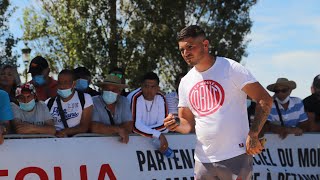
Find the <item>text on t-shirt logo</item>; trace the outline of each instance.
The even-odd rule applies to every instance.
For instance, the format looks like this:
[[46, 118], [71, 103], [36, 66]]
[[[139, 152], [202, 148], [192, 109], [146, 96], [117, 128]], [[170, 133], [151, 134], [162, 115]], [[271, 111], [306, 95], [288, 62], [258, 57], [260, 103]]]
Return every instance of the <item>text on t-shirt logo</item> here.
[[225, 95], [224, 91], [222, 87], [218, 82], [211, 80], [204, 80], [200, 82], [199, 82], [193, 86], [189, 94], [189, 99], [190, 103], [193, 108], [199, 115], [200, 116], [205, 116], [213, 113], [217, 111], [222, 105], [224, 101]]

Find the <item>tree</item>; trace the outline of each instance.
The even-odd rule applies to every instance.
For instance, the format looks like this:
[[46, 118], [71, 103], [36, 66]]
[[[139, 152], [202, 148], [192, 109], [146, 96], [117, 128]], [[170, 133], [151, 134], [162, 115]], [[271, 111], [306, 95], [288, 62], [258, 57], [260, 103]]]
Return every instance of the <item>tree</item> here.
[[18, 40], [13, 37], [12, 33], [10, 33], [8, 24], [8, 20], [12, 13], [13, 13], [14, 9], [10, 10], [9, 7], [10, 5], [9, 0], [0, 0], [0, 49], [0, 67], [5, 64], [17, 65], [16, 64], [18, 57], [18, 56], [13, 53], [12, 50], [13, 48], [16, 44]]
[[188, 71], [188, 67], [179, 54], [176, 38], [178, 32], [187, 25], [198, 24], [204, 28], [211, 43], [211, 54], [229, 57], [239, 62], [243, 56], [247, 55], [245, 51], [248, 42], [244, 38], [250, 31], [252, 23], [249, 16], [249, 9], [257, 2], [253, 0], [238, 0], [225, 2], [221, 0], [202, 1], [180, 0], [133, 0], [129, 1], [123, 0], [99, 0], [95, 1], [77, 0], [41, 0], [43, 11], [39, 12], [32, 8], [25, 11], [24, 18], [25, 33], [23, 37], [27, 40], [32, 40], [38, 44], [38, 48], [43, 55], [49, 58], [52, 62], [56, 61], [61, 62], [60, 67], [73, 67], [80, 65], [88, 67], [92, 72], [96, 72], [96, 79], [100, 79], [111, 68], [116, 66], [124, 68], [132, 88], [139, 86], [138, 81], [141, 75], [148, 71], [158, 71], [166, 89], [170, 89], [177, 74]]

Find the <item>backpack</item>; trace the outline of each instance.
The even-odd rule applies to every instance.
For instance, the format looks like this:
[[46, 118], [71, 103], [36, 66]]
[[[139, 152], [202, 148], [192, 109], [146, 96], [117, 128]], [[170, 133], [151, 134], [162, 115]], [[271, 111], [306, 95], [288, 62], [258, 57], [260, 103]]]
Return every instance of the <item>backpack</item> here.
[[[77, 91], [78, 92], [78, 96], [81, 104], [82, 110], [84, 109], [85, 101], [84, 93], [83, 92]], [[59, 99], [60, 101], [60, 97], [58, 96], [54, 96], [56, 97], [51, 97], [48, 102], [47, 106], [49, 109], [50, 112], [51, 110], [51, 109], [55, 100], [57, 99], [57, 100]]]

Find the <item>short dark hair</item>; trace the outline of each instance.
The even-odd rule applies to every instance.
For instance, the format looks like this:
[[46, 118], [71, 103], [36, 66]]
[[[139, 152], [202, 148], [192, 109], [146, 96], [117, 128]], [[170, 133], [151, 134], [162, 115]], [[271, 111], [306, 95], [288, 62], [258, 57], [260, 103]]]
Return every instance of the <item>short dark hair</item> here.
[[140, 82], [144, 83], [146, 79], [147, 80], [156, 80], [158, 85], [159, 85], [160, 80], [159, 79], [158, 75], [156, 73], [152, 72], [148, 72], [142, 77], [142, 81]]
[[77, 80], [75, 79], [75, 75], [73, 71], [73, 70], [68, 69], [64, 69], [58, 74], [58, 78], [60, 75], [70, 75], [71, 76], [73, 81]]
[[48, 62], [44, 57], [40, 56], [37, 56], [33, 58], [30, 63], [28, 73], [31, 73], [32, 75], [32, 76], [41, 74], [44, 69], [49, 68], [49, 66]]
[[188, 26], [182, 29], [179, 33], [177, 39], [178, 42], [184, 39], [189, 38], [194, 38], [202, 36], [205, 38], [206, 38], [206, 37], [205, 33], [203, 29], [197, 25], [192, 25]]
[[85, 67], [77, 67], [77, 68], [73, 70], [76, 80], [77, 79], [85, 77], [91, 77], [91, 74], [89, 70]]
[[314, 78], [313, 83], [313, 87], [317, 89], [320, 89], [320, 74], [315, 77]]

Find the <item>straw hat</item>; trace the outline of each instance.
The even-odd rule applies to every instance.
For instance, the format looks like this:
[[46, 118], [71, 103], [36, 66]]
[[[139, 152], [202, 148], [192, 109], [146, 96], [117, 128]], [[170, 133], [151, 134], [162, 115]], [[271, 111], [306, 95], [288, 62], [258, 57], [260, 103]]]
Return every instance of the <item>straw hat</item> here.
[[267, 89], [270, 91], [274, 92], [274, 88], [277, 86], [285, 86], [292, 90], [293, 89], [297, 88], [296, 87], [296, 83], [294, 81], [290, 81], [286, 78], [278, 78], [276, 82], [276, 83], [271, 84], [267, 86]]
[[106, 75], [105, 79], [101, 82], [98, 82], [94, 85], [100, 86], [98, 87], [105, 85], [110, 84], [119, 86], [121, 88], [125, 88], [129, 86], [125, 84], [123, 84], [121, 83], [121, 79], [118, 77], [114, 75]]

